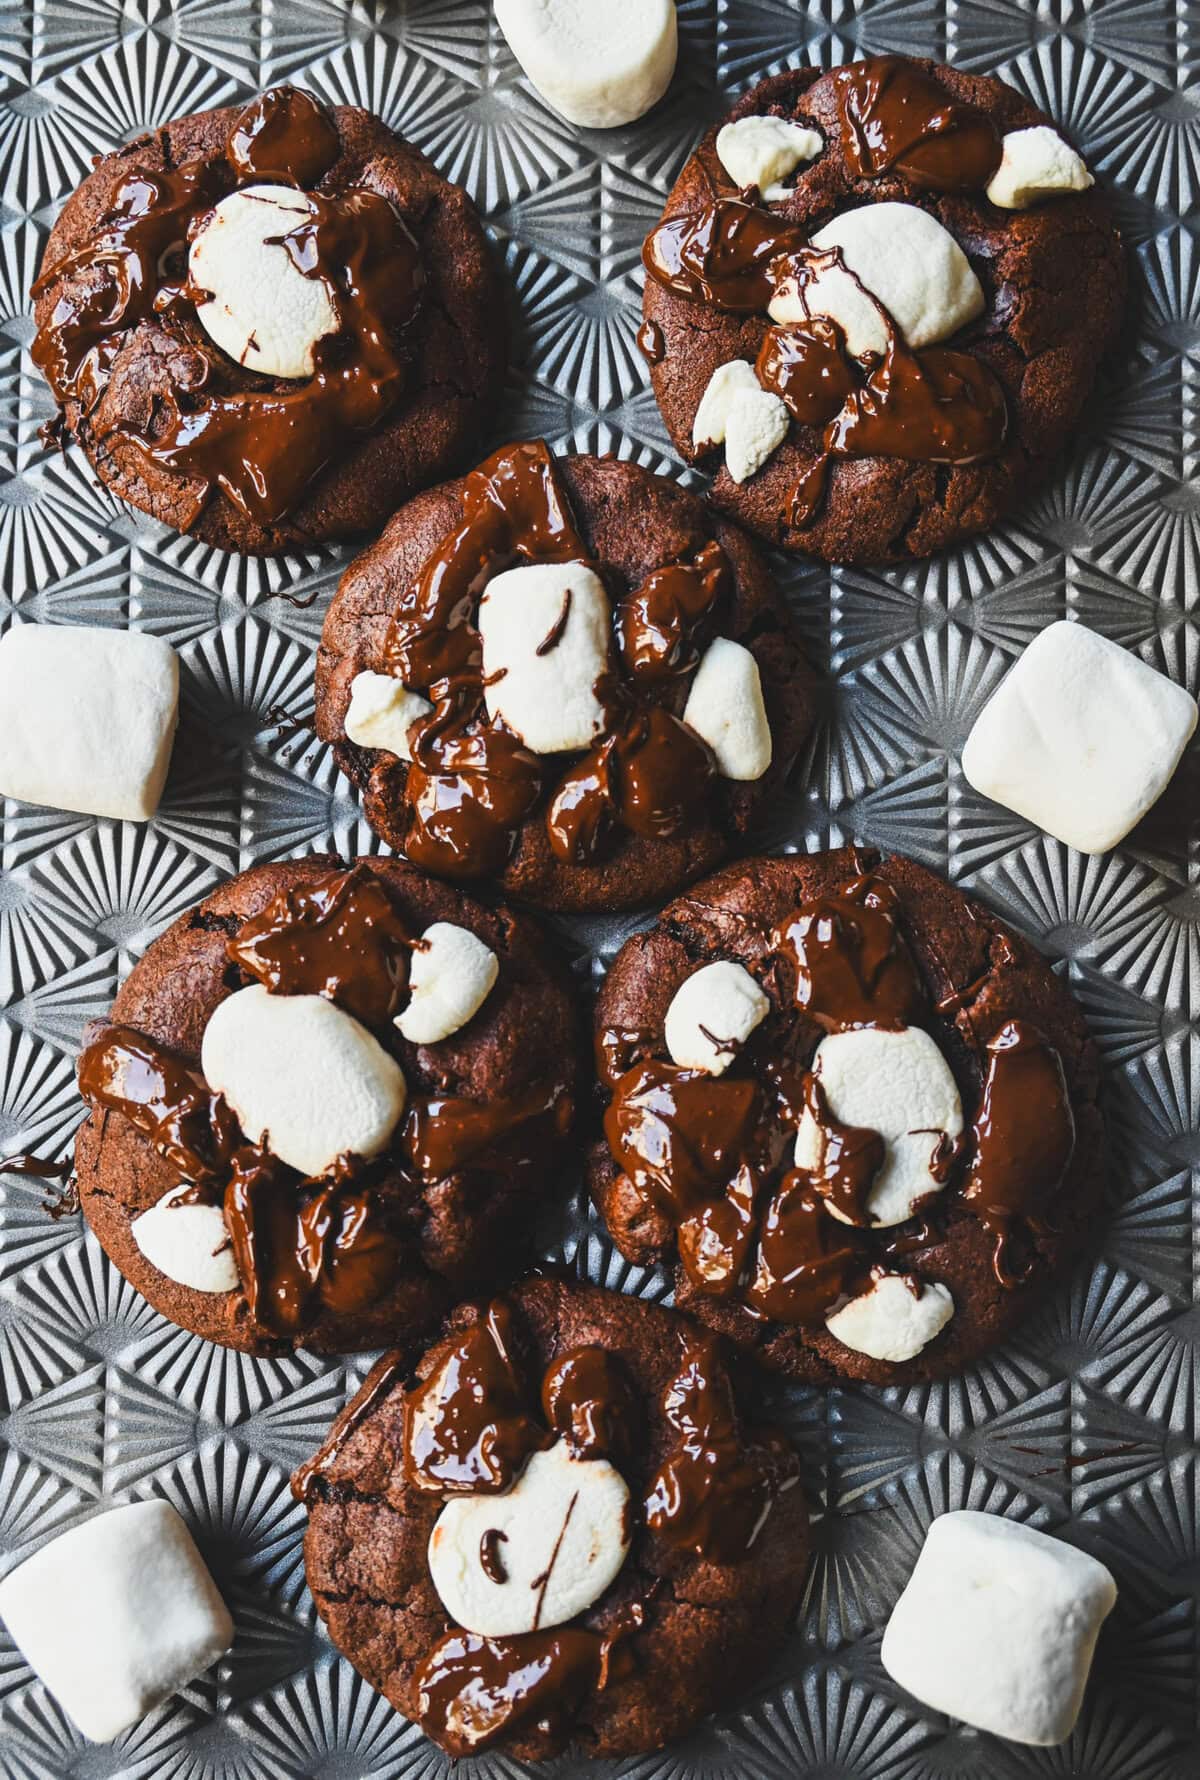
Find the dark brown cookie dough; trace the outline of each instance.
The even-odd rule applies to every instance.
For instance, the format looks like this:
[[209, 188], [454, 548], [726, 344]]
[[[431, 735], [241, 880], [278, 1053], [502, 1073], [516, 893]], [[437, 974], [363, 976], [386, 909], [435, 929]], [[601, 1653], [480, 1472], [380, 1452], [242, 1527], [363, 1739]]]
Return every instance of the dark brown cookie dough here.
[[[776, 224], [793, 225], [805, 240], [843, 211], [868, 203], [891, 201], [919, 205], [938, 219], [962, 247], [982, 285], [987, 305], [981, 317], [943, 344], [973, 359], [999, 379], [1008, 408], [1007, 430], [999, 452], [972, 462], [909, 461], [893, 455], [835, 457], [810, 521], [793, 523], [793, 495], [821, 458], [822, 427], [794, 420], [787, 438], [758, 474], [738, 486], [716, 453], [697, 451], [691, 435], [698, 404], [715, 369], [733, 359], [755, 362], [771, 324], [763, 305], [735, 314], [672, 291], [647, 272], [644, 309], [654, 391], [675, 446], [688, 461], [713, 460], [713, 503], [769, 541], [834, 562], [875, 563], [926, 557], [996, 523], [1042, 479], [1078, 421], [1100, 359], [1115, 339], [1123, 308], [1126, 282], [1122, 247], [1100, 189], [1055, 196], [1024, 212], [998, 209], [978, 190], [943, 191], [917, 184], [895, 165], [875, 178], [859, 176], [846, 155], [833, 71], [808, 68], [772, 76], [743, 96], [723, 123], [766, 114], [816, 128], [825, 140], [822, 153], [791, 176], [789, 195], [764, 207]], [[998, 80], [923, 60], [910, 65], [938, 83], [948, 98], [980, 109], [1001, 133], [1050, 121], [1032, 103]], [[716, 125], [687, 162], [666, 203], [664, 220], [699, 213], [711, 199], [737, 196], [715, 153]]]
[[[507, 334], [504, 299], [475, 208], [465, 191], [441, 178], [424, 156], [368, 112], [352, 107], [320, 108], [336, 132], [335, 161], [300, 157], [295, 183], [327, 201], [360, 191], [386, 199], [410, 238], [420, 284], [411, 313], [386, 315], [382, 330], [401, 369], [398, 390], [367, 429], [338, 432], [310, 403], [316, 381], [271, 378], [243, 369], [213, 343], [200, 325], [187, 289], [160, 313], [151, 305], [156, 290], [181, 283], [187, 226], [229, 190], [258, 181], [248, 172], [234, 173], [225, 148], [244, 108], [230, 107], [175, 120], [103, 157], [66, 204], [51, 233], [35, 293], [36, 357], [60, 403], [62, 431], [81, 442], [101, 480], [115, 495], [170, 525], [223, 549], [268, 553], [371, 530], [412, 494], [456, 468], [476, 438], [503, 375]], [[185, 417], [232, 396], [298, 402], [297, 433], [333, 452], [281, 514], [233, 499], [184, 452], [182, 464], [163, 461], [177, 403]], [[189, 198], [166, 191], [175, 213], [159, 228], [146, 258], [156, 287], [130, 303], [121, 293], [121, 255], [97, 263], [91, 252], [114, 232], [114, 201], [128, 209], [138, 179], [171, 181], [187, 168]], [[64, 365], [64, 316], [87, 309], [119, 319], [93, 332], [98, 342], [79, 375]], [[358, 351], [342, 330], [328, 351], [332, 379]], [[262, 439], [247, 432], [246, 458], [261, 463]], [[377, 279], [387, 304], [387, 265]]]
[[[505, 892], [546, 908], [567, 912], [605, 912], [646, 905], [710, 869], [739, 844], [777, 789], [815, 720], [816, 682], [800, 650], [790, 615], [758, 553], [739, 530], [713, 517], [696, 497], [636, 466], [607, 458], [578, 456], [549, 460], [573, 511], [579, 537], [605, 584], [613, 609], [663, 565], [692, 561], [716, 542], [728, 563], [728, 584], [705, 635], [726, 636], [745, 645], [757, 662], [772, 739], [772, 765], [757, 781], [735, 782], [715, 775], [706, 789], [701, 759], [699, 814], [664, 833], [636, 834], [617, 827], [606, 850], [593, 863], [568, 863], [555, 854], [548, 835], [547, 811], [556, 785], [581, 756], [541, 756], [542, 792], [519, 825], [495, 874]], [[380, 539], [348, 568], [326, 618], [316, 676], [316, 727], [352, 780], [364, 790], [366, 812], [374, 830], [395, 849], [411, 851], [410, 767], [394, 755], [353, 746], [345, 734], [345, 719], [356, 674], [386, 670], [386, 650], [398, 615], [432, 554], [462, 522], [465, 481], [429, 491], [398, 512]], [[651, 707], [682, 713], [691, 671], [654, 682], [643, 695]]]
[[[133, 1220], [197, 1171], [117, 1111], [97, 1104], [77, 1135], [76, 1164], [83, 1210], [106, 1251], [123, 1273], [164, 1316], [207, 1339], [256, 1354], [285, 1352], [296, 1346], [331, 1352], [359, 1351], [428, 1331], [464, 1292], [500, 1286], [528, 1260], [535, 1214], [550, 1188], [576, 1102], [581, 1046], [578, 1016], [565, 974], [534, 923], [501, 907], [487, 909], [400, 861], [364, 860], [353, 882], [366, 882], [408, 933], [418, 937], [435, 921], [467, 928], [495, 952], [500, 974], [480, 1009], [460, 1030], [434, 1044], [413, 1045], [393, 1027], [385, 999], [374, 1006], [377, 973], [362, 965], [367, 946], [358, 948], [359, 981], [340, 981], [332, 999], [354, 1012], [402, 1067], [408, 1089], [406, 1110], [384, 1155], [314, 1183], [285, 1168], [252, 1209], [259, 1303], [246, 1287], [214, 1295], [169, 1279], [145, 1258], [130, 1229]], [[247, 922], [288, 894], [301, 895], [338, 882], [347, 869], [334, 859], [317, 857], [258, 866], [223, 884], [150, 946], [119, 991], [109, 1019], [89, 1030], [81, 1074], [86, 1089], [91, 1048], [131, 1029], [168, 1050], [202, 1093], [201, 1105], [169, 1126], [211, 1166], [208, 1201], [223, 1206], [228, 1229], [234, 1177], [248, 1178], [247, 1152], [230, 1108], [204, 1091], [199, 1061], [205, 1026], [222, 1000], [255, 979], [230, 956]], [[320, 1289], [288, 1312], [274, 1308], [295, 1249], [296, 1207], [329, 1220]], [[359, 1198], [366, 1203], [364, 1265], [377, 1272], [366, 1294], [326, 1289]], [[459, 1145], [450, 1167], [428, 1160], [461, 1101], [495, 1119], [494, 1129]], [[286, 1243], [273, 1219], [290, 1216]], [[427, 1119], [419, 1149], [416, 1117]], [[314, 992], [311, 979], [292, 992]]]
[[[547, 1758], [569, 1744], [590, 1756], [618, 1756], [660, 1748], [755, 1684], [781, 1644], [800, 1597], [808, 1555], [807, 1521], [796, 1458], [775, 1433], [739, 1423], [718, 1344], [670, 1310], [586, 1285], [538, 1277], [515, 1287], [499, 1307], [520, 1386], [496, 1450], [508, 1460], [552, 1439], [538, 1401], [542, 1377], [567, 1356], [585, 1349], [623, 1399], [619, 1415], [600, 1419], [601, 1440], [575, 1449], [578, 1456], [599, 1457], [616, 1429], [612, 1459], [630, 1489], [632, 1546], [614, 1581], [591, 1607], [564, 1626], [507, 1640], [516, 1651], [561, 1632], [575, 1671], [523, 1715], [496, 1715], [472, 1746], [518, 1761]], [[335, 1644], [393, 1705], [459, 1756], [469, 1745], [447, 1733], [445, 1702], [422, 1697], [435, 1647], [455, 1630], [431, 1582], [426, 1554], [430, 1533], [447, 1496], [416, 1487], [405, 1437], [405, 1390], [436, 1378], [451, 1348], [488, 1320], [480, 1307], [456, 1312], [445, 1341], [415, 1364], [412, 1350], [383, 1360], [292, 1487], [309, 1508], [305, 1555], [309, 1585]], [[664, 1465], [677, 1464], [681, 1435], [664, 1410], [664, 1394], [689, 1363], [701, 1366], [726, 1425], [716, 1431], [703, 1538], [649, 1529], [660, 1510], [643, 1508]], [[685, 1547], [725, 1534], [752, 1503], [760, 1531], [715, 1558]], [[605, 1649], [606, 1684], [597, 1686], [598, 1651]], [[567, 1427], [559, 1409], [555, 1432]]]
[[[605, 979], [596, 1014], [598, 1068], [610, 1087], [645, 1058], [671, 1074], [663, 1023], [676, 990], [697, 968], [716, 959], [736, 960], [754, 976], [772, 1005], [714, 1088], [701, 1076], [697, 1096], [715, 1122], [723, 1116], [716, 1091], [736, 1097], [735, 1084], [759, 1084], [755, 1138], [731, 1146], [684, 1211], [726, 1236], [733, 1225], [700, 1206], [706, 1191], [717, 1205], [743, 1154], [762, 1158], [739, 1261], [714, 1295], [678, 1260], [677, 1231], [684, 1218], [666, 1195], [641, 1192], [602, 1141], [591, 1152], [590, 1186], [620, 1252], [639, 1264], [676, 1259], [676, 1302], [772, 1367], [796, 1379], [825, 1384], [844, 1378], [889, 1385], [959, 1372], [1015, 1328], [1045, 1288], [1073, 1263], [1102, 1203], [1105, 1170], [1097, 1053], [1073, 998], [1033, 947], [980, 906], [909, 860], [848, 848], [832, 853], [741, 861], [673, 901], [653, 928], [628, 940]], [[792, 1168], [794, 1138], [814, 1050], [828, 1031], [869, 1024], [922, 1026], [933, 1037], [954, 1075], [962, 1101], [964, 1139], [946, 1159], [945, 1183], [902, 1225], [850, 1229], [834, 1221], [810, 1177]], [[873, 1267], [950, 1290], [954, 1315], [924, 1350], [903, 1362], [876, 1359], [846, 1346], [825, 1329], [825, 1313], [870, 1286]], [[775, 1319], [753, 1303], [761, 1276], [764, 1231], [788, 1202], [789, 1185], [813, 1206], [804, 1273], [814, 1296], [803, 1321]], [[1021, 1086], [1025, 1124], [993, 1093], [987, 1148], [976, 1141], [990, 1120], [981, 1103], [997, 1037], [1015, 1025], [1035, 1070], [1044, 1065], [1043, 1086], [1055, 1087], [1047, 1045], [1061, 1063], [1062, 1076], [1037, 1117], [1035, 1083]], [[802, 989], [813, 973], [778, 936], [821, 898], [808, 954], [830, 969], [824, 988]], [[839, 939], [869, 890], [888, 922], [858, 954]], [[1063, 1080], [1074, 1125], [1073, 1149], [1060, 1095]], [[652, 1127], [661, 1157], [671, 1118]], [[856, 1008], [850, 998], [864, 979], [875, 986]], [[1006, 1191], [1012, 1216], [993, 1216]], [[840, 1002], [841, 1016], [818, 1012], [825, 1002]], [[1032, 1201], [1017, 1209], [1022, 1184], [1032, 1188]], [[703, 1141], [715, 1147], [715, 1123]]]

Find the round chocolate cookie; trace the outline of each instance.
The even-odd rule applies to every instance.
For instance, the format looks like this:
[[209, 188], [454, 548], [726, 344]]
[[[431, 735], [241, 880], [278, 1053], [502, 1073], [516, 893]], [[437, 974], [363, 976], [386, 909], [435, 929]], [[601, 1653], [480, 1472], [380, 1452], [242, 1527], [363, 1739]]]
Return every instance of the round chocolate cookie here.
[[1042, 1290], [1074, 1260], [1103, 1200], [1104, 1160], [1097, 1055], [1079, 1010], [1042, 956], [985, 909], [907, 859], [850, 848], [826, 854], [740, 861], [677, 899], [620, 950], [598, 997], [596, 1051], [608, 1106], [590, 1168], [591, 1190], [620, 1252], [639, 1264], [676, 1259], [676, 1302], [784, 1374], [820, 1384], [846, 1378], [887, 1385], [955, 1373], [1013, 1330]]
[[453, 878], [493, 877], [510, 893], [557, 911], [601, 912], [643, 906], [712, 868], [739, 842], [780, 783], [815, 718], [815, 686], [786, 609], [758, 555], [738, 530], [713, 518], [693, 495], [631, 464], [585, 456], [555, 459], [541, 442], [507, 446], [463, 480], [418, 496], [347, 571], [326, 618], [317, 669], [316, 727], [365, 796], [366, 813], [376, 834], [423, 868]]
[[808, 1555], [807, 1520], [796, 1455], [777, 1433], [742, 1421], [719, 1341], [668, 1309], [559, 1278], [536, 1277], [491, 1304], [460, 1308], [441, 1342], [420, 1358], [400, 1351], [381, 1360], [292, 1487], [309, 1511], [305, 1556], [308, 1583], [334, 1643], [393, 1705], [456, 1759], [486, 1750], [518, 1762], [551, 1757], [570, 1744], [587, 1756], [619, 1756], [658, 1749], [762, 1679], [799, 1603]]
[[573, 1117], [581, 1051], [577, 1014], [565, 975], [533, 923], [502, 908], [486, 909], [397, 861], [311, 858], [255, 867], [221, 886], [150, 946], [119, 991], [109, 1018], [89, 1029], [79, 1065], [80, 1091], [93, 1110], [77, 1138], [76, 1167], [83, 1210], [108, 1255], [157, 1310], [205, 1339], [255, 1353], [362, 1350], [426, 1332], [464, 1292], [503, 1285], [528, 1260], [534, 1215], [547, 1193]]
[[688, 460], [712, 465], [714, 504], [769, 541], [834, 562], [881, 563], [924, 557], [994, 524], [1038, 481], [1075, 426], [1102, 356], [1115, 340], [1126, 294], [1123, 251], [1106, 202], [1081, 159], [1033, 104], [999, 80], [888, 54], [825, 71], [809, 67], [772, 76], [740, 98], [725, 123], [707, 133], [670, 192], [662, 221], [646, 240], [643, 342], [658, 403], [676, 447]]
[[34, 294], [37, 330], [31, 353], [59, 404], [59, 433], [76, 438], [111, 492], [162, 521], [224, 549], [258, 553], [297, 548], [375, 528], [414, 492], [453, 470], [475, 437], [502, 377], [506, 350], [505, 306], [476, 211], [465, 192], [441, 178], [424, 156], [367, 111], [324, 105], [300, 89], [280, 86], [250, 103], [176, 119], [102, 158], [66, 204], [51, 233]]

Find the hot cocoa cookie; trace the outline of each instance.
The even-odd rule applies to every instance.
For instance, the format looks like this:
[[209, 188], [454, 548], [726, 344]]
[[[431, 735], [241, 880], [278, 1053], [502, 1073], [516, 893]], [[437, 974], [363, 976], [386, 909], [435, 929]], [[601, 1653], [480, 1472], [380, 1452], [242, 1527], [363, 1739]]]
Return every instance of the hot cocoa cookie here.
[[556, 911], [596, 912], [636, 907], [668, 893], [716, 864], [743, 835], [780, 782], [813, 721], [815, 684], [800, 652], [790, 617], [758, 555], [738, 529], [712, 519], [697, 498], [633, 465], [585, 456], [556, 460], [541, 442], [504, 448], [464, 479], [410, 502], [346, 573], [326, 619], [317, 670], [316, 726], [363, 791], [374, 831], [424, 869], [455, 878], [493, 877], [511, 894]]
[[256, 867], [220, 887], [152, 944], [118, 993], [110, 1017], [90, 1031], [79, 1064], [80, 1089], [93, 1111], [77, 1137], [76, 1164], [83, 1210], [105, 1249], [127, 1278], [167, 1317], [204, 1338], [251, 1352], [355, 1351], [428, 1330], [463, 1292], [502, 1284], [528, 1257], [533, 1215], [547, 1191], [573, 1115], [579, 1060], [576, 1013], [565, 977], [533, 923], [502, 908], [486, 909], [397, 861], [310, 859]]
[[986, 910], [910, 861], [847, 848], [833, 853], [742, 861], [674, 900], [655, 927], [628, 940], [605, 980], [596, 1012], [597, 1065], [606, 1093], [605, 1140], [591, 1155], [591, 1191], [621, 1252], [639, 1263], [676, 1259], [676, 1302], [789, 1376], [824, 1384], [844, 1377], [887, 1385], [959, 1371], [1014, 1328], [1042, 1290], [1072, 1263], [1103, 1199], [1104, 1162], [1097, 1055], [1080, 1012], [1043, 957]]
[[77, 438], [112, 493], [165, 522], [227, 550], [262, 552], [301, 547], [375, 527], [412, 493], [453, 469], [476, 434], [502, 376], [505, 351], [504, 305], [477, 214], [466, 193], [441, 178], [424, 156], [369, 113], [353, 107], [327, 107], [302, 90], [280, 86], [250, 103], [178, 119], [102, 158], [68, 202], [51, 233], [34, 293], [37, 333], [31, 352], [59, 403], [61, 434]]
[[718, 1340], [669, 1310], [587, 1285], [535, 1277], [489, 1305], [463, 1307], [451, 1320], [445, 1339], [416, 1362], [401, 1350], [383, 1359], [292, 1486], [310, 1513], [304, 1553], [309, 1585], [334, 1642], [376, 1688], [455, 1758], [488, 1750], [515, 1760], [545, 1759], [570, 1744], [590, 1756], [617, 1756], [659, 1748], [729, 1702], [764, 1672], [798, 1605], [807, 1559], [807, 1522], [795, 1455], [777, 1433], [743, 1422]]
[[679, 452], [716, 470], [712, 500], [769, 541], [836, 562], [888, 562], [929, 555], [993, 524], [1042, 476], [1076, 424], [1099, 360], [1115, 339], [1125, 299], [1124, 257], [1106, 203], [1081, 158], [1037, 108], [1001, 81], [890, 54], [823, 71], [812, 67], [772, 76], [741, 98], [724, 124], [706, 134], [669, 195], [662, 221], [647, 239], [643, 341], [659, 406]]

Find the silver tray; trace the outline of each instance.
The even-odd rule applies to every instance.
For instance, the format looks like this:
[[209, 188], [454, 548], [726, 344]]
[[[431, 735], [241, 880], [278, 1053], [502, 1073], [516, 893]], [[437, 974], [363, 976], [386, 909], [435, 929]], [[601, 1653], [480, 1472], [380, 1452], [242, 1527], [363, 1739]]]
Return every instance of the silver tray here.
[[[612, 451], [688, 481], [661, 428], [639, 350], [640, 243], [688, 149], [731, 94], [770, 70], [896, 48], [1004, 76], [1061, 119], [1115, 192], [1135, 271], [1131, 323], [1080, 441], [1057, 477], [1013, 523], [948, 558], [885, 574], [779, 564], [814, 659], [831, 672], [831, 714], [761, 838], [765, 847], [809, 850], [853, 838], [907, 851], [984, 898], [1047, 950], [1082, 1002], [1107, 1060], [1115, 1209], [1097, 1257], [1011, 1345], [959, 1380], [911, 1391], [774, 1391], [780, 1414], [804, 1450], [815, 1517], [815, 1564], [794, 1640], [746, 1704], [667, 1753], [620, 1765], [623, 1776], [936, 1780], [1079, 1775], [1099, 1780], [1180, 1780], [1200, 1774], [1200, 1358], [1196, 1288], [1200, 1199], [1200, 745], [1161, 807], [1116, 855], [1085, 861], [975, 796], [956, 761], [973, 716], [1018, 649], [1067, 610], [1196, 689], [1200, 671], [1200, 501], [1193, 483], [1200, 418], [1200, 251], [1194, 206], [1200, 174], [1200, 13], [1182, 0], [811, 0], [681, 0], [681, 66], [667, 101], [631, 130], [579, 134], [550, 113], [525, 82], [481, 0], [0, 0], [0, 576], [3, 621], [127, 623], [169, 637], [183, 659], [183, 722], [163, 812], [147, 829], [4, 805], [0, 895], [0, 1150], [66, 1154], [79, 1116], [72, 1067], [81, 1032], [149, 941], [224, 875], [271, 857], [375, 847], [354, 794], [312, 732], [312, 649], [346, 551], [255, 562], [224, 556], [124, 511], [98, 487], [80, 453], [48, 454], [37, 437], [51, 405], [25, 351], [32, 333], [27, 294], [55, 211], [98, 153], [171, 116], [236, 100], [285, 77], [379, 112], [475, 194], [506, 264], [517, 318], [515, 365], [493, 438], [544, 434], [558, 450]], [[328, 1646], [303, 1583], [301, 1515], [287, 1481], [366, 1370], [366, 1361], [255, 1361], [211, 1347], [166, 1323], [115, 1273], [78, 1218], [47, 1218], [41, 1182], [0, 1180], [0, 1567], [103, 1504], [162, 1494], [187, 1516], [237, 1617], [233, 1657], [108, 1750], [88, 1750], [9, 1643], [0, 1641], [0, 1776], [23, 1780], [104, 1774], [222, 1780], [440, 1775], [449, 1764]], [[879, 1636], [932, 1515], [969, 1504], [1060, 1531], [1105, 1559], [1121, 1584], [1079, 1730], [1060, 1751], [1023, 1751], [921, 1712], [881, 1671]], [[579, 1192], [563, 1182], [567, 1206], [545, 1249], [615, 1287], [659, 1298], [667, 1282], [620, 1262]], [[598, 975], [634, 922], [560, 922], [582, 978]], [[515, 1764], [480, 1758], [466, 1768], [491, 1780]]]

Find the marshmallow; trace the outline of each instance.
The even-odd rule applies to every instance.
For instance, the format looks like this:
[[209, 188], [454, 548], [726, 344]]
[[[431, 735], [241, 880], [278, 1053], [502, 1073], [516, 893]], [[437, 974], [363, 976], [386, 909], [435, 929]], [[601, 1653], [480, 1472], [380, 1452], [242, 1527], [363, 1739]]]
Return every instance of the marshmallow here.
[[217, 1294], [237, 1289], [239, 1280], [229, 1235], [220, 1205], [186, 1202], [187, 1182], [171, 1191], [131, 1223], [131, 1232], [142, 1255], [166, 1278], [196, 1291]]
[[225, 1095], [247, 1137], [305, 1176], [320, 1177], [346, 1152], [369, 1158], [383, 1152], [405, 1107], [406, 1087], [402, 1070], [363, 1025], [322, 995], [273, 995], [262, 984], [252, 984], [221, 1001], [207, 1024], [202, 1040], [201, 1065], [210, 1088]]
[[881, 1361], [900, 1362], [914, 1358], [934, 1339], [955, 1313], [951, 1294], [941, 1283], [923, 1284], [917, 1296], [901, 1275], [885, 1274], [877, 1276], [870, 1288], [826, 1319], [826, 1329], [847, 1347]]
[[773, 116], [750, 116], [724, 126], [719, 132], [716, 141], [717, 156], [726, 173], [739, 190], [755, 186], [769, 202], [786, 196], [788, 187], [780, 183], [800, 164], [814, 160], [823, 149], [823, 137], [815, 129]]
[[694, 446], [700, 451], [725, 442], [728, 414], [738, 394], [760, 392], [760, 387], [754, 367], [743, 359], [727, 361], [715, 370], [709, 380], [694, 417], [692, 437]]
[[1197, 704], [1190, 694], [1116, 643], [1076, 623], [1061, 620], [1045, 628], [1026, 649], [977, 718], [962, 753], [962, 769], [970, 785], [1083, 854], [1101, 854], [1116, 846], [1154, 805], [1172, 777], [1197, 724]]
[[1012, 210], [1025, 210], [1044, 198], [1089, 189], [1095, 183], [1082, 158], [1049, 125], [1039, 125], [1011, 132], [1003, 138], [1001, 163], [986, 189], [987, 198], [996, 206]]
[[116, 1737], [221, 1657], [233, 1642], [233, 1622], [182, 1519], [166, 1501], [154, 1500], [114, 1508], [56, 1537], [0, 1582], [0, 1617], [27, 1661], [82, 1733], [97, 1743]]
[[490, 717], [502, 720], [534, 753], [550, 754], [587, 748], [605, 727], [604, 711], [595, 687], [607, 664], [610, 634], [610, 609], [604, 586], [592, 569], [579, 562], [517, 566], [492, 578], [484, 592], [478, 610], [486, 701]]
[[730, 406], [725, 424], [726, 468], [734, 483], [743, 484], [758, 472], [786, 437], [791, 421], [790, 413], [781, 399], [771, 392], [759, 388], [737, 392]]
[[[867, 1213], [877, 1226], [892, 1226], [910, 1217], [918, 1201], [943, 1186], [931, 1170], [941, 1138], [958, 1138], [963, 1128], [962, 1106], [955, 1080], [936, 1042], [920, 1028], [887, 1029], [867, 1027], [830, 1035], [819, 1043], [812, 1067], [833, 1117], [845, 1125], [876, 1131], [884, 1141], [886, 1156], [867, 1199]], [[824, 1153], [821, 1127], [806, 1109], [797, 1132], [794, 1161], [799, 1169], [818, 1170]], [[850, 1221], [830, 1203], [826, 1208], [842, 1222]]]
[[0, 793], [22, 801], [97, 816], [145, 822], [154, 815], [165, 783], [177, 719], [179, 678], [178, 659], [168, 643], [139, 631], [35, 624], [10, 628], [0, 641]]
[[770, 1010], [770, 1001], [750, 973], [737, 962], [720, 960], [697, 969], [680, 986], [669, 1005], [665, 1019], [665, 1040], [673, 1061], [681, 1067], [701, 1070], [715, 1076], [724, 1073]]
[[721, 776], [734, 781], [752, 781], [761, 778], [772, 762], [772, 739], [764, 703], [758, 664], [751, 652], [731, 639], [717, 638], [708, 647], [696, 671], [682, 718], [713, 750]]
[[1117, 1599], [1115, 1580], [1102, 1563], [1072, 1546], [1016, 1521], [969, 1510], [946, 1513], [933, 1521], [912, 1575], [891, 1616], [881, 1644], [882, 1664], [892, 1678], [926, 1706], [972, 1726], [1026, 1745], [1050, 1746], [1068, 1739], [1078, 1716], [1100, 1627]]
[[500, 965], [492, 949], [470, 931], [451, 923], [437, 922], [424, 931], [420, 945], [413, 952], [409, 978], [410, 1002], [393, 1022], [407, 1040], [417, 1044], [433, 1044], [451, 1035], [466, 1024], [482, 1006], [497, 979]]
[[402, 682], [392, 676], [364, 670], [356, 675], [351, 684], [351, 698], [344, 722], [346, 737], [357, 746], [389, 752], [406, 761], [412, 760], [408, 736], [412, 725], [433, 708], [429, 701], [404, 686]]
[[320, 340], [339, 329], [339, 316], [326, 280], [301, 273], [281, 239], [316, 214], [312, 200], [305, 193], [283, 185], [263, 184], [245, 187], [220, 200], [199, 227], [190, 245], [188, 264], [190, 282], [212, 299], [196, 304], [196, 316], [213, 342], [237, 363], [265, 375], [289, 379], [309, 378], [314, 370], [313, 351]]
[[678, 49], [675, 0], [530, 0], [495, 0], [495, 15], [509, 45], [536, 90], [569, 122], [584, 128], [610, 128], [630, 123], [648, 111], [665, 94], [674, 73]]
[[463, 1628], [488, 1637], [506, 1637], [562, 1624], [585, 1610], [604, 1593], [621, 1568], [629, 1548], [627, 1525], [628, 1487], [609, 1461], [575, 1459], [565, 1440], [533, 1455], [508, 1494], [456, 1497], [445, 1505], [433, 1529], [427, 1550], [431, 1578], [446, 1611]]
[[811, 237], [810, 247], [822, 253], [837, 248], [851, 279], [841, 267], [814, 268], [812, 279], [798, 292], [794, 278], [782, 280], [768, 310], [776, 323], [796, 323], [811, 315], [825, 315], [840, 323], [852, 356], [886, 351], [887, 331], [869, 296], [875, 297], [891, 317], [901, 338], [913, 349], [929, 346], [949, 337], [981, 314], [985, 306], [984, 292], [962, 249], [941, 223], [923, 209], [896, 201], [857, 207], [838, 216]]

